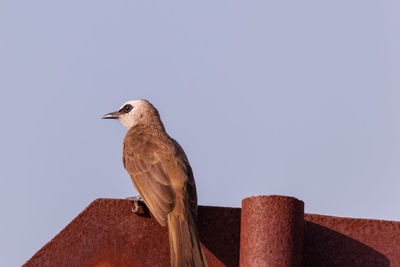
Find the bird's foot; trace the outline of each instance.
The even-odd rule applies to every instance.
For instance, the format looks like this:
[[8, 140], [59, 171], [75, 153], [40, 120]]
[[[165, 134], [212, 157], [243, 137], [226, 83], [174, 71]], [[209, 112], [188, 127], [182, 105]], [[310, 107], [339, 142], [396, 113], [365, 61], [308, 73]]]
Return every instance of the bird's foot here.
[[133, 197], [128, 197], [125, 199], [132, 201], [134, 205], [133, 209], [132, 207], [132, 212], [136, 214], [142, 214], [144, 213], [144, 209], [143, 208], [139, 202], [142, 202], [143, 204], [143, 200], [140, 196], [137, 196]]

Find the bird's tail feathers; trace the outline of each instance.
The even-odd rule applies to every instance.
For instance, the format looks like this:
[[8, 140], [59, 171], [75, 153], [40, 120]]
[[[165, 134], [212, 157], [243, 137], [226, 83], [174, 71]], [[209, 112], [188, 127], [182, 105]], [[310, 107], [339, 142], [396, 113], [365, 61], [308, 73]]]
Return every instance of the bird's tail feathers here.
[[168, 216], [169, 240], [170, 244], [171, 258], [171, 267], [207, 267], [207, 263], [203, 252], [201, 248], [196, 222], [194, 220], [193, 216], [189, 215], [189, 218], [184, 218], [183, 216], [175, 214], [172, 211]]

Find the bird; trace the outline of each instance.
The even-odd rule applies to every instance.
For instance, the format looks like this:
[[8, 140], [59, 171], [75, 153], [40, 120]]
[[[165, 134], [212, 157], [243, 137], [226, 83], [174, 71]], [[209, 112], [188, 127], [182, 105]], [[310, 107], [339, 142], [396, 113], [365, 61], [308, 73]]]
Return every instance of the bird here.
[[187, 156], [179, 143], [168, 135], [160, 118], [158, 110], [146, 99], [140, 99], [127, 101], [116, 111], [104, 115], [102, 119], [117, 119], [128, 129], [123, 142], [123, 164], [140, 196], [158, 223], [163, 226], [168, 226], [171, 262], [171, 267], [206, 267], [207, 263], [200, 242], [197, 224], [197, 192], [193, 172]]

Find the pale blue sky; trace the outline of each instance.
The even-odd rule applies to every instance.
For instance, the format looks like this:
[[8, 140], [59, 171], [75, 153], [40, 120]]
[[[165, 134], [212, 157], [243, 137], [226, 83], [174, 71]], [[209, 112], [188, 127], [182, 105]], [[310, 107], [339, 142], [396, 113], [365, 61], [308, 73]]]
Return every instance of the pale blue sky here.
[[21, 265], [66, 225], [93, 200], [100, 197], [121, 198], [137, 194], [121, 162], [122, 145], [125, 129], [116, 121], [102, 121], [100, 117], [130, 99], [147, 98], [159, 109], [168, 132], [182, 144], [193, 166], [198, 187], [199, 205], [239, 206], [244, 197], [262, 194], [280, 194], [294, 196], [305, 201], [306, 212], [355, 217], [400, 220], [400, 124], [399, 120], [400, 108], [400, 3], [396, 1], [218, 1], [21, 1], [1, 0], [0, 5], [0, 105], [1, 118], [0, 145], [1, 260], [5, 267]]

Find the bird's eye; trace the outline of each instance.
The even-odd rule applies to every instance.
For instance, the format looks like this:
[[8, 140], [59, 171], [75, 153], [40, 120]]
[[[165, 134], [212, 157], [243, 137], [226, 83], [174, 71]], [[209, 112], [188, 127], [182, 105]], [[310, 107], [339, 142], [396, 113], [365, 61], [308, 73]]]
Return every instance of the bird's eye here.
[[132, 110], [133, 106], [132, 108], [132, 105], [128, 104], [124, 106], [123, 109], [124, 113], [127, 113]]

